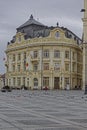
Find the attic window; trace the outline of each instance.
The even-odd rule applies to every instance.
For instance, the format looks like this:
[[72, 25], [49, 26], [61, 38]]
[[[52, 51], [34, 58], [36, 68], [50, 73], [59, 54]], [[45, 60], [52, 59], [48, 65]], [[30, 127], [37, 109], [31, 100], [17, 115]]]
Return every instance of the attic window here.
[[55, 34], [55, 37], [58, 38], [59, 37], [59, 33], [58, 30]]

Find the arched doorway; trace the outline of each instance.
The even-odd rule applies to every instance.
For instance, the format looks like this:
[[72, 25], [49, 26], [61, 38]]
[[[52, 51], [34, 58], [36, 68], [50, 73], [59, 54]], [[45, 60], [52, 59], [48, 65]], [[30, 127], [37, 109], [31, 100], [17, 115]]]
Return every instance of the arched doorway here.
[[36, 78], [34, 78], [34, 88], [32, 89], [38, 89], [38, 79]]

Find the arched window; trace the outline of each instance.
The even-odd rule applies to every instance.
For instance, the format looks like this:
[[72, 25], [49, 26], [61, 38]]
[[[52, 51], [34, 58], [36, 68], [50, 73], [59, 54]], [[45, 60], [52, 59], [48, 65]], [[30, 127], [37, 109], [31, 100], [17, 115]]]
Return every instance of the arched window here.
[[34, 87], [37, 87], [38, 85], [38, 79], [36, 78], [34, 78]]

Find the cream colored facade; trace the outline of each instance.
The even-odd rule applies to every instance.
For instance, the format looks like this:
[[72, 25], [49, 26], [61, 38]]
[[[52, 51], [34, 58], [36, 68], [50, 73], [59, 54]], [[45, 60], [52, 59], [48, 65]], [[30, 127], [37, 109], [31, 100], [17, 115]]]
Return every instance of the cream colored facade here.
[[7, 60], [5, 63], [7, 71], [6, 74], [6, 84], [12, 87], [13, 88], [20, 88], [24, 85], [25, 86], [29, 89], [44, 89], [42, 88], [47, 87], [50, 89], [65, 89], [66, 87], [70, 89], [74, 89], [76, 86], [82, 88], [83, 84], [82, 83], [82, 51], [81, 47], [77, 44], [77, 41], [73, 38], [67, 38], [65, 35], [65, 31], [62, 29], [58, 27], [57, 27], [50, 31], [50, 32], [49, 36], [45, 37], [34, 38], [25, 40], [24, 37], [24, 33], [18, 32], [16, 35], [16, 39], [15, 43], [7, 45], [7, 51], [6, 49]]

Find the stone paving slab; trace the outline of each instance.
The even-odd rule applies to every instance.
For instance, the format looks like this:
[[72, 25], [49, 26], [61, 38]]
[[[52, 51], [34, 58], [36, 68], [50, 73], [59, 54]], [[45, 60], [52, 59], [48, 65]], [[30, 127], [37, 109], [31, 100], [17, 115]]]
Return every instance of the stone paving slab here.
[[14, 90], [11, 92], [4, 92], [6, 93], [0, 92], [0, 130], [87, 130], [87, 95], [84, 95], [84, 91], [40, 91], [34, 91], [18, 90]]

